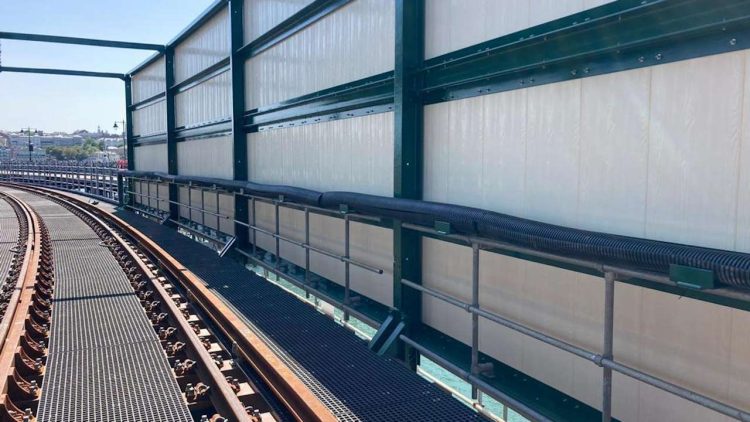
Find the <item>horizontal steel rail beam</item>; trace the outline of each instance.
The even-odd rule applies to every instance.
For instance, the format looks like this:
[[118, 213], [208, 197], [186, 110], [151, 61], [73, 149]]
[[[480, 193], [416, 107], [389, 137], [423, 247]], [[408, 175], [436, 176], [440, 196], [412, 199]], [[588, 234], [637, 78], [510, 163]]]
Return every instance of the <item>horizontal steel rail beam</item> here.
[[626, 0], [608, 4], [427, 60], [422, 70], [424, 83], [422, 89], [423, 102], [427, 104], [575, 79], [743, 49], [750, 47], [750, 1], [706, 0], [656, 0], [645, 2], [638, 0]]
[[2, 66], [0, 69], [0, 73], [4, 72], [15, 73], [45, 74], [52, 75], [77, 76], [107, 78], [113, 78], [125, 80], [126, 76], [125, 74], [102, 72], [85, 71], [61, 69], [42, 68], [12, 67]]
[[371, 114], [376, 111], [388, 111], [388, 107], [375, 110], [376, 107], [386, 105], [392, 110], [393, 96], [393, 71], [380, 74], [303, 96], [291, 99], [272, 105], [245, 112], [244, 125], [246, 132], [256, 131], [262, 127], [282, 127], [299, 125], [355, 116], [352, 110], [365, 110], [361, 114]]
[[402, 283], [411, 288], [436, 298], [444, 302], [491, 321], [549, 345], [589, 361], [601, 367], [605, 367], [668, 392], [686, 400], [688, 400], [707, 408], [739, 420], [750, 422], [750, 413], [744, 411], [688, 389], [676, 385], [654, 376], [628, 366], [616, 361], [612, 358], [584, 349], [511, 320], [495, 313], [486, 310], [474, 304], [468, 303], [434, 289], [422, 286], [407, 280], [402, 280]]
[[164, 51], [165, 47], [164, 45], [133, 42], [107, 40], [60, 36], [23, 33], [5, 32], [0, 32], [0, 39], [5, 39], [25, 41], [43, 42], [63, 44], [82, 45], [102, 47], [130, 49], [159, 51], [160, 52]]

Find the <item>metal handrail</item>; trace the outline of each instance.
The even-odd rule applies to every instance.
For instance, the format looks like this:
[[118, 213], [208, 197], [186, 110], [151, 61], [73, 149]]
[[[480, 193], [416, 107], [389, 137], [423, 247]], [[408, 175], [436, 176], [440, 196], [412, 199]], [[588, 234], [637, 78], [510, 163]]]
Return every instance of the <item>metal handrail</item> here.
[[[493, 387], [481, 378], [481, 374], [485, 368], [479, 363], [478, 328], [478, 317], [483, 318], [591, 362], [603, 368], [602, 383], [602, 414], [605, 421], [611, 419], [612, 370], [715, 411], [742, 421], [750, 422], [750, 413], [618, 362], [613, 356], [614, 306], [615, 283], [633, 277], [663, 285], [677, 286], [668, 276], [540, 251], [503, 242], [474, 236], [441, 233], [433, 228], [407, 223], [400, 223], [403, 228], [471, 246], [473, 254], [472, 279], [472, 301], [467, 302], [444, 292], [430, 288], [406, 279], [400, 281], [405, 286], [436, 298], [464, 310], [472, 315], [472, 362], [470, 370], [466, 371], [431, 351], [405, 335], [399, 336], [402, 341], [468, 382], [475, 388], [479, 388], [510, 406], [520, 413], [534, 419], [547, 420], [544, 416]], [[591, 351], [537, 330], [485, 309], [479, 305], [479, 250], [519, 253], [532, 258], [547, 260], [560, 264], [571, 265], [603, 274], [605, 280], [602, 353]], [[294, 279], [289, 281], [301, 288], [320, 296], [325, 294], [309, 287], [309, 252], [313, 251], [345, 262], [345, 299], [341, 306], [346, 318], [350, 314], [363, 316], [350, 306], [349, 279], [349, 263], [382, 275], [383, 270], [352, 259], [349, 255], [349, 218], [381, 222], [382, 218], [374, 215], [358, 214], [342, 214], [333, 210], [261, 197], [244, 193], [235, 193], [249, 198], [252, 202], [252, 222], [247, 223], [230, 216], [159, 197], [126, 190], [127, 194], [164, 201], [231, 221], [252, 230], [253, 242], [253, 254], [237, 248], [237, 251], [273, 273], [288, 279], [293, 278], [278, 269], [280, 254], [279, 242], [284, 241], [305, 249], [306, 253], [305, 283]], [[309, 212], [342, 217], [345, 221], [345, 254], [341, 255], [312, 246], [309, 240]], [[299, 241], [280, 234], [279, 210], [281, 206], [305, 211], [305, 241]], [[258, 259], [255, 254], [257, 232], [273, 237], [276, 242], [276, 263], [270, 265]], [[255, 222], [257, 201], [274, 205], [276, 214], [274, 231], [257, 226]], [[733, 290], [714, 292], [727, 297], [750, 301], [750, 294]], [[335, 299], [325, 296], [333, 303], [339, 303]], [[0, 174], [7, 170], [0, 165]], [[182, 185], [191, 188], [196, 186]]]

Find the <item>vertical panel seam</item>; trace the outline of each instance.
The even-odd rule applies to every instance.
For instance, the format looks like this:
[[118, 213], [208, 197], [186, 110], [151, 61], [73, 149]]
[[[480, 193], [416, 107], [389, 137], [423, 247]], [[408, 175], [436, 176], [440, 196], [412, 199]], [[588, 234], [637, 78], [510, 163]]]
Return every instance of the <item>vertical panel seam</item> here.
[[742, 157], [745, 133], [746, 115], [748, 111], [746, 108], [747, 66], [748, 54], [743, 52], [742, 69], [742, 80], [740, 104], [740, 121], [738, 137], [737, 171], [734, 218], [735, 218], [734, 243], [734, 250], [739, 250], [740, 226], [740, 217], [739, 213], [742, 176]]
[[644, 213], [642, 237], [648, 237], [648, 228], [649, 220], [648, 216], [650, 183], [650, 172], [651, 158], [650, 153], [652, 141], [652, 137], [653, 99], [654, 92], [653, 87], [653, 72], [651, 68], [648, 68], [649, 84], [649, 88], [646, 136], [646, 141], [647, 145], [646, 152], [646, 173], [645, 178], [646, 182], [646, 186], [644, 194]]

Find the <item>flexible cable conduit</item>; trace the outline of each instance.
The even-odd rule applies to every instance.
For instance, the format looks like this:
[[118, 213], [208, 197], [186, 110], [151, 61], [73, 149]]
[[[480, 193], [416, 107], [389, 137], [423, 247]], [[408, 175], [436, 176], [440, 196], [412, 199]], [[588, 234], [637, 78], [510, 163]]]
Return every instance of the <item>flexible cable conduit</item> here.
[[434, 228], [436, 221], [448, 222], [456, 233], [480, 236], [544, 252], [597, 261], [610, 265], [617, 265], [668, 274], [671, 263], [713, 271], [720, 282], [732, 286], [750, 288], [750, 254], [581, 230], [554, 225], [475, 208], [434, 202], [377, 196], [350, 192], [322, 192], [282, 185], [271, 185], [211, 178], [178, 176], [155, 172], [141, 172], [129, 171], [122, 174], [127, 177], [159, 178], [165, 181], [217, 187], [230, 190], [242, 189], [249, 194], [271, 198], [282, 196], [288, 201], [328, 208], [337, 209], [342, 203], [360, 212]]

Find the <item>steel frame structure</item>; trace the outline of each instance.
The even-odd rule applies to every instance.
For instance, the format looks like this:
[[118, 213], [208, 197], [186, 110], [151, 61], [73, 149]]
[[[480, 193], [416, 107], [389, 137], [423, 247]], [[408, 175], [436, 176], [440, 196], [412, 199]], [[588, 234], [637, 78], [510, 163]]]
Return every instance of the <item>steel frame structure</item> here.
[[[244, 62], [348, 4], [352, 0], [316, 0], [257, 39], [246, 43], [242, 36], [242, 1], [218, 0], [166, 46], [144, 45], [158, 52], [125, 75], [107, 75], [125, 80], [128, 134], [128, 164], [133, 169], [133, 147], [140, 144], [167, 143], [170, 174], [178, 174], [176, 143], [188, 137], [233, 132], [234, 180], [247, 180], [247, 133], [267, 129], [297, 126], [382, 112], [394, 111], [394, 196], [421, 200], [422, 156], [422, 109], [428, 104], [563, 81], [750, 48], [750, 0], [706, 0], [621, 0], [424, 61], [424, 0], [396, 0], [395, 70], [249, 111], [244, 104]], [[616, 282], [628, 283], [750, 311], [749, 298], [729, 288], [706, 291], [686, 289], [663, 277], [539, 252], [486, 240], [452, 235], [433, 229], [352, 213], [340, 214], [323, 209], [235, 192], [235, 217], [216, 215], [217, 219], [231, 219], [240, 238], [236, 250], [270, 271], [297, 284], [307, 292], [333, 302], [343, 310], [377, 326], [388, 312], [377, 305], [353, 308], [347, 282], [343, 291], [322, 292], [309, 277], [309, 251], [327, 254], [309, 246], [309, 226], [305, 243], [282, 237], [277, 230], [264, 233], [274, 237], [276, 262], [270, 266], [257, 258], [256, 232], [264, 230], [255, 224], [254, 211], [257, 201], [271, 201], [277, 213], [280, 205], [303, 209], [308, 223], [310, 213], [322, 213], [394, 229], [394, 306], [408, 327], [400, 337], [403, 346], [397, 356], [414, 367], [419, 353], [443, 365], [477, 389], [487, 392], [533, 419], [578, 420], [599, 415], [605, 421], [611, 418], [611, 371], [619, 372], [741, 420], [750, 420], [748, 413], [617, 363], [612, 352], [613, 300]], [[583, 350], [486, 311], [478, 305], [477, 260], [480, 249], [603, 277], [605, 285], [604, 342], [601, 355]], [[524, 386], [512, 385], [505, 378], [521, 374], [478, 351], [477, 326], [480, 318], [488, 319], [593, 362], [602, 368], [602, 413], [534, 380]], [[473, 247], [473, 299], [470, 304], [421, 285], [420, 244], [422, 235]], [[179, 84], [174, 84], [172, 70], [174, 48], [224, 7], [230, 7], [231, 51], [227, 58]], [[174, 127], [174, 94], [192, 84], [197, 84], [225, 70], [232, 73], [232, 120], [190, 129]], [[469, 347], [420, 324], [421, 295], [427, 294], [464, 309], [472, 315], [472, 343]], [[167, 86], [162, 94], [133, 105], [130, 89], [131, 77], [163, 55], [167, 58]], [[165, 134], [146, 137], [132, 136], [132, 110], [163, 97], [167, 100], [168, 124]], [[279, 245], [281, 241], [294, 243], [305, 249], [308, 266], [302, 281], [279, 268]], [[169, 199], [128, 190], [130, 205], [135, 207], [133, 199], [136, 195], [170, 203], [169, 218], [179, 223], [178, 210], [182, 205], [177, 198], [178, 186], [170, 182]], [[484, 375], [489, 363], [500, 376], [490, 379]], [[359, 265], [345, 254], [335, 256], [348, 264]]]

